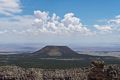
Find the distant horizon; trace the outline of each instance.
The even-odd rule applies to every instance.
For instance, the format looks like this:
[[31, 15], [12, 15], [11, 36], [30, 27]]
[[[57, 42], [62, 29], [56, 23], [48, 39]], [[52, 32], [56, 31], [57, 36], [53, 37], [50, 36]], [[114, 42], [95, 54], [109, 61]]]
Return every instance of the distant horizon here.
[[0, 44], [0, 55], [6, 55], [15, 54], [19, 54], [23, 53], [21, 54], [26, 53], [24, 54], [28, 53], [32, 53], [38, 51], [47, 46], [64, 46], [62, 47], [66, 46], [77, 52], [79, 54], [85, 54], [95, 56], [111, 56], [120, 58], [120, 47], [110, 46], [103, 46], [105, 47], [101, 46], [97, 47], [99, 46], [95, 47], [96, 46], [75, 46], [61, 45], [46, 45], [32, 44], [22, 44], [24, 45], [20, 44], [8, 44], [10, 45], [6, 44], [2, 44], [1, 46]]
[[0, 44], [0, 51], [7, 51], [5, 52], [10, 51], [20, 51], [18, 52], [22, 51], [20, 52], [25, 51], [34, 51], [42, 48], [46, 46], [66, 46], [72, 48], [73, 50], [80, 51], [86, 51], [84, 50], [89, 51], [120, 51], [120, 46], [118, 45], [114, 46], [116, 45], [110, 46], [102, 46], [104, 45], [100, 46], [91, 46], [93, 45], [88, 46], [84, 45], [85, 46], [81, 45], [77, 46], [78, 45], [64, 45], [50, 44], [45, 44], [31, 43], [33, 44], [29, 43], [24, 44], [26, 43], [23, 44], [17, 43], [16, 44], [14, 43], [7, 44], [9, 43], [6, 44], [2, 43], [4, 44]]

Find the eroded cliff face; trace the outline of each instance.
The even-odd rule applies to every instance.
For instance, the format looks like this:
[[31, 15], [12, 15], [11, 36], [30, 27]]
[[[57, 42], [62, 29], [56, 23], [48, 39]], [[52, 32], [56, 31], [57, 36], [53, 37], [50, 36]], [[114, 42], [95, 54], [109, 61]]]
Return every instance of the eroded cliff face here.
[[0, 80], [120, 80], [120, 65], [104, 65], [104, 62], [102, 61], [93, 61], [89, 67], [83, 68], [67, 69], [47, 69], [31, 68], [27, 69], [15, 66], [1, 66], [0, 69]]

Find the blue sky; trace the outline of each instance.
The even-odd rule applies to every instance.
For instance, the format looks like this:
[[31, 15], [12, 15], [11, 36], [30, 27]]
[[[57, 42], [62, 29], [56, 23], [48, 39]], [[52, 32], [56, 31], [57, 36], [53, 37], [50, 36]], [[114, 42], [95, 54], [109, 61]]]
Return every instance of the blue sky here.
[[120, 35], [119, 37], [120, 29], [120, 1], [118, 0], [115, 1], [111, 0], [60, 0], [11, 0], [1, 0], [0, 3], [0, 18], [1, 16], [0, 23], [0, 42], [3, 43], [39, 43], [46, 44], [67, 45], [71, 44], [71, 45], [100, 46], [98, 45], [103, 46], [108, 45], [106, 46], [111, 46], [115, 44], [119, 45], [120, 41]]
[[111, 0], [94, 0], [90, 1], [86, 0], [59, 0], [60, 1], [56, 0], [35, 0], [37, 1], [31, 0], [21, 0], [22, 4], [24, 5], [23, 8], [23, 14], [30, 14], [32, 15], [34, 10], [48, 11], [49, 12], [52, 14], [52, 13], [56, 13], [58, 15], [62, 17], [67, 13], [72, 12], [84, 22], [88, 24], [95, 24], [93, 23], [97, 21], [95, 20], [101, 19], [112, 18], [116, 15], [119, 15], [120, 13], [120, 1], [118, 0], [115, 1]]

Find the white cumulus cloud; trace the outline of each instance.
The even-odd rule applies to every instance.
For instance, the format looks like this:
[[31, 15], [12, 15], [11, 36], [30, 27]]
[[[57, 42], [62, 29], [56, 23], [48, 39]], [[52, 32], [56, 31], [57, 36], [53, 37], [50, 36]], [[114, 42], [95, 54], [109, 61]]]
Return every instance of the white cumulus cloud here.
[[113, 19], [108, 20], [108, 23], [115, 26], [120, 26], [120, 15], [117, 16]]
[[[59, 42], [64, 43], [68, 43], [75, 42], [76, 44], [84, 42], [93, 42], [93, 44], [96, 40], [96, 44], [98, 42], [108, 42], [108, 38], [109, 40], [109, 42], [114, 42], [118, 41], [119, 43], [120, 36], [118, 35], [120, 27], [119, 20], [120, 20], [119, 16], [118, 16], [113, 19], [109, 19], [105, 24], [100, 25], [98, 24], [90, 26], [89, 27], [85, 25], [81, 22], [80, 18], [77, 17], [73, 14], [75, 13], [68, 13], [63, 16], [63, 18], [60, 17], [55, 14], [55, 13], [51, 15], [49, 12], [48, 12], [37, 10], [38, 11], [34, 11], [34, 15], [16, 15], [9, 17], [1, 17], [0, 20], [0, 40], [1, 38], [0, 42], [5, 42], [5, 40], [11, 42], [15, 41], [18, 42], [33, 42], [54, 43], [56, 40], [57, 44]], [[95, 31], [93, 28], [90, 27], [95, 27]], [[108, 34], [103, 34], [106, 33]], [[101, 41], [99, 40], [103, 40]]]
[[0, 14], [7, 16], [10, 16], [16, 13], [20, 13], [22, 11], [20, 3], [20, 0], [0, 0]]
[[115, 16], [114, 18], [110, 19], [108, 19], [108, 20], [104, 22], [104, 24], [100, 25], [98, 24], [93, 26], [97, 29], [97, 30], [102, 31], [106, 32], [105, 31], [107, 32], [110, 31], [114, 34], [115, 33], [119, 33], [120, 31], [120, 15], [117, 15], [119, 16]]
[[103, 25], [102, 26], [98, 25], [94, 25], [94, 26], [97, 30], [104, 31], [111, 31], [112, 30], [111, 26]]
[[36, 18], [34, 21], [34, 25], [42, 32], [48, 32], [60, 34], [63, 33], [61, 34], [66, 33], [80, 33], [80, 35], [84, 35], [88, 34], [87, 35], [91, 33], [91, 31], [86, 27], [84, 26], [86, 25], [83, 25], [79, 18], [78, 18], [73, 14], [75, 13], [69, 13], [65, 14], [63, 19], [62, 19], [58, 16], [55, 14], [54, 13], [51, 17], [48, 12], [44, 12], [43, 10], [43, 12], [38, 10], [33, 12], [35, 13], [34, 14]]

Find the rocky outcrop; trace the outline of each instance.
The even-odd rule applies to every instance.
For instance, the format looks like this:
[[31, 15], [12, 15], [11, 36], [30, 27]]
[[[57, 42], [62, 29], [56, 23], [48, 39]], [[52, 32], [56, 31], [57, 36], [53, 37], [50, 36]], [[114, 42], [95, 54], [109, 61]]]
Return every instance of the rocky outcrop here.
[[104, 71], [104, 62], [102, 61], [94, 61], [91, 63], [91, 67], [88, 74], [88, 80], [104, 80], [105, 76]]
[[104, 62], [99, 60], [100, 61], [93, 61], [91, 64], [91, 66], [87, 76], [87, 80], [120, 80], [120, 66], [114, 65], [104, 65]]

